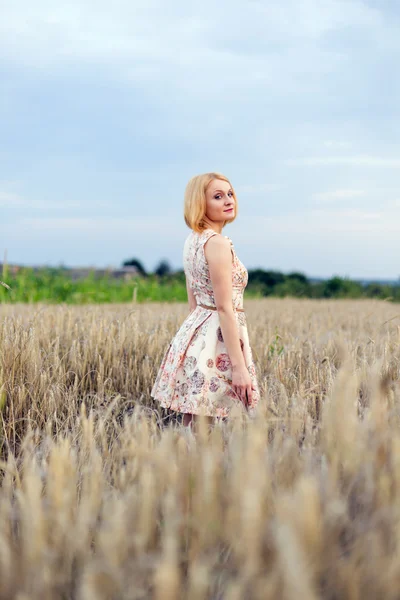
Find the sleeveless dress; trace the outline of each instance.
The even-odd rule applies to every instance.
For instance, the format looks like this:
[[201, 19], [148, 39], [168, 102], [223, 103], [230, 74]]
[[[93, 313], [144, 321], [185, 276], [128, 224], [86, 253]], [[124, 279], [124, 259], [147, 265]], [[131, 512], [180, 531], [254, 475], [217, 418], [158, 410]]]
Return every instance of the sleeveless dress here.
[[[226, 418], [234, 405], [240, 405], [245, 411], [245, 406], [233, 389], [231, 364], [221, 330], [218, 312], [209, 308], [203, 308], [201, 304], [215, 308], [215, 300], [208, 265], [204, 252], [204, 244], [214, 235], [218, 235], [213, 229], [206, 229], [201, 234], [191, 231], [184, 244], [183, 261], [185, 275], [197, 301], [197, 306], [184, 321], [166, 351], [151, 391], [151, 396], [165, 408], [184, 413], [201, 414], [213, 417]], [[252, 401], [248, 408], [248, 412], [251, 416], [260, 399], [260, 393], [249, 340], [245, 312], [235, 311], [241, 346], [252, 383], [253, 392]], [[243, 294], [248, 281], [247, 270], [236, 255], [232, 241], [225, 236], [231, 242], [232, 260], [232, 270], [233, 308], [243, 308]]]

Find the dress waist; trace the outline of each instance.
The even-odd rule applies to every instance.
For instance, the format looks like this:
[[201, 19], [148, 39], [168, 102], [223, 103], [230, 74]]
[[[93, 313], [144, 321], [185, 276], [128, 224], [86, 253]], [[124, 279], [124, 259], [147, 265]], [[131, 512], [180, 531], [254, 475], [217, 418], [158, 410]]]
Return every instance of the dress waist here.
[[[202, 304], [198, 304], [198, 306], [199, 306], [206, 309], [216, 311], [217, 309], [216, 307], [212, 306], [210, 306]], [[245, 312], [244, 309], [234, 307], [234, 311], [243, 312]]]

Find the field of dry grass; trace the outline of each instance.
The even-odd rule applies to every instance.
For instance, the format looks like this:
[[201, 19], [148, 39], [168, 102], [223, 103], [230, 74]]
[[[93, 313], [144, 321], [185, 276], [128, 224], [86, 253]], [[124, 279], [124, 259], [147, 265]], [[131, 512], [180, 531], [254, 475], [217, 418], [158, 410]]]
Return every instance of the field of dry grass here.
[[87, 307], [0, 305], [0, 420], [1, 434], [0, 554], [0, 600], [116, 599], [199, 600], [398, 599], [400, 584], [400, 312], [398, 306], [380, 301], [318, 301], [285, 299], [246, 301], [250, 336], [263, 397], [256, 420], [238, 414], [208, 431], [203, 422], [194, 437], [173, 415], [160, 411], [148, 395], [165, 348], [187, 312], [186, 305], [108, 305]]

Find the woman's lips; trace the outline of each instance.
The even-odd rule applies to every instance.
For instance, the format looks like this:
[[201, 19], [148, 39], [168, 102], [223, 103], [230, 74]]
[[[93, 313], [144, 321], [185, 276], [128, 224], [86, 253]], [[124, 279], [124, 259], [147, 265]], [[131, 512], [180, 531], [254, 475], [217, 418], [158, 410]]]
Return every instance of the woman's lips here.
[[229, 212], [233, 211], [233, 208], [229, 208], [231, 209], [224, 210], [224, 212]]

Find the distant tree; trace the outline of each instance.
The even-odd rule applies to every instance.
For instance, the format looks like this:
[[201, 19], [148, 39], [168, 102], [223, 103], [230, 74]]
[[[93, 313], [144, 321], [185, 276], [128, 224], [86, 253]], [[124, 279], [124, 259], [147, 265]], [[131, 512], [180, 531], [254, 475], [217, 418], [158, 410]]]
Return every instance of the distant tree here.
[[292, 279], [297, 280], [302, 283], [305, 284], [309, 283], [307, 278], [304, 274], [297, 272], [292, 272], [287, 275], [286, 276], [287, 279]]
[[261, 269], [254, 269], [248, 271], [249, 279], [249, 283], [260, 283], [272, 289], [275, 285], [285, 282], [285, 276], [281, 272], [273, 271], [265, 271]]
[[143, 265], [139, 259], [133, 258], [132, 259], [126, 260], [122, 263], [122, 266], [134, 266], [142, 276], [146, 276], [148, 274], [147, 273]]
[[353, 298], [362, 297], [364, 290], [363, 286], [359, 283], [351, 280], [347, 278], [343, 278], [338, 276], [334, 276], [324, 282], [323, 291], [323, 296], [327, 298], [352, 297]]
[[161, 277], [167, 275], [171, 274], [172, 270], [170, 264], [165, 260], [161, 260], [154, 272], [156, 275]]
[[281, 297], [289, 296], [294, 297], [309, 297], [310, 291], [310, 286], [308, 282], [304, 283], [303, 281], [298, 278], [294, 277], [287, 277], [284, 283], [277, 284], [274, 288], [273, 293], [278, 296]]
[[367, 297], [371, 297], [382, 298], [389, 297], [392, 295], [390, 286], [372, 282], [364, 287], [365, 293]]

